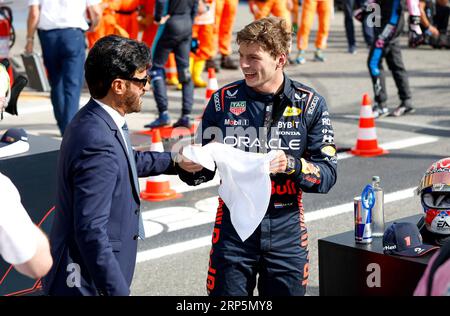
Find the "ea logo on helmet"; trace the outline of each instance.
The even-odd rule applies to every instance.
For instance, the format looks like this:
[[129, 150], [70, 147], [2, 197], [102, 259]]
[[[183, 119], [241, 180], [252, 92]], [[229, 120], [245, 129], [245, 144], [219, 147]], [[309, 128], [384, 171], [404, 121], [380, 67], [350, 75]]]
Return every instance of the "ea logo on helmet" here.
[[436, 228], [439, 232], [439, 230], [444, 231], [449, 231], [450, 229], [450, 224], [447, 222], [450, 221], [450, 217], [445, 214], [445, 216], [436, 217]]

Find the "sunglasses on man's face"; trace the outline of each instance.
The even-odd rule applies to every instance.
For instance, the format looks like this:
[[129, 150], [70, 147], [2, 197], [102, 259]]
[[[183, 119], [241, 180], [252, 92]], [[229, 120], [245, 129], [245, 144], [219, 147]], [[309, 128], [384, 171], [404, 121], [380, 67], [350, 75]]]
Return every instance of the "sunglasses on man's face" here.
[[131, 78], [120, 78], [120, 79], [136, 82], [143, 84], [144, 87], [148, 82], [150, 85], [150, 77], [147, 75], [146, 77], [141, 79], [142, 78], [137, 78], [133, 77]]

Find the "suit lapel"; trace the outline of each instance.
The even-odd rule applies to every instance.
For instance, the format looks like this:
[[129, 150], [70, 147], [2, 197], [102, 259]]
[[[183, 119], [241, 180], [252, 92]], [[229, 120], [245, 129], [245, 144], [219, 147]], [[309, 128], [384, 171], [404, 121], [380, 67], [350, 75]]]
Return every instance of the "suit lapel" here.
[[[125, 143], [121, 134], [119, 130], [122, 127], [117, 127], [114, 121], [108, 113], [97, 103], [91, 99], [87, 105], [90, 109], [104, 120], [110, 128], [113, 136], [119, 142], [126, 157], [127, 161], [128, 168], [129, 174], [132, 184], [134, 197], [137, 203], [140, 204], [139, 189], [138, 185], [134, 179], [133, 173], [132, 171], [132, 167]], [[137, 174], [136, 177], [137, 179]]]

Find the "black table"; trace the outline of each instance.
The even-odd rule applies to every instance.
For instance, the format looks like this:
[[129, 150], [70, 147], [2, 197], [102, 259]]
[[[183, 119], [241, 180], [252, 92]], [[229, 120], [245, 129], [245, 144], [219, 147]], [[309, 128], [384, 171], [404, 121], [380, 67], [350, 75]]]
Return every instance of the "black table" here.
[[[48, 235], [50, 231], [53, 218], [53, 214], [56, 192], [56, 168], [57, 158], [60, 146], [60, 141], [47, 137], [29, 135], [30, 150], [25, 153], [4, 158], [0, 158], [0, 172], [9, 177], [17, 188], [21, 196], [21, 201], [34, 223], [38, 224]], [[19, 273], [14, 269], [0, 257], [0, 295], [27, 294], [39, 291], [40, 286], [40, 282], [31, 279]]]
[[[318, 240], [319, 264], [319, 290], [321, 296], [365, 295], [412, 295], [417, 284], [423, 274], [429, 260], [434, 253], [433, 251], [421, 257], [413, 258], [383, 255], [382, 237], [373, 238], [373, 243], [365, 245], [355, 243], [353, 230]], [[399, 219], [395, 222], [408, 222], [417, 223], [422, 215], [418, 215]]]

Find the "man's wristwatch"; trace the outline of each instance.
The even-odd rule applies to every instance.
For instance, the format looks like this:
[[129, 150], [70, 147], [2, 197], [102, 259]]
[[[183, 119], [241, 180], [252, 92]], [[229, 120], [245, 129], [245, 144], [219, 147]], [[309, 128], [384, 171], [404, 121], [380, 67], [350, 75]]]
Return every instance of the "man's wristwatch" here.
[[286, 168], [285, 173], [289, 175], [290, 174], [294, 173], [296, 170], [295, 168], [296, 164], [296, 160], [293, 156], [289, 155], [286, 155], [287, 160], [287, 164]]

